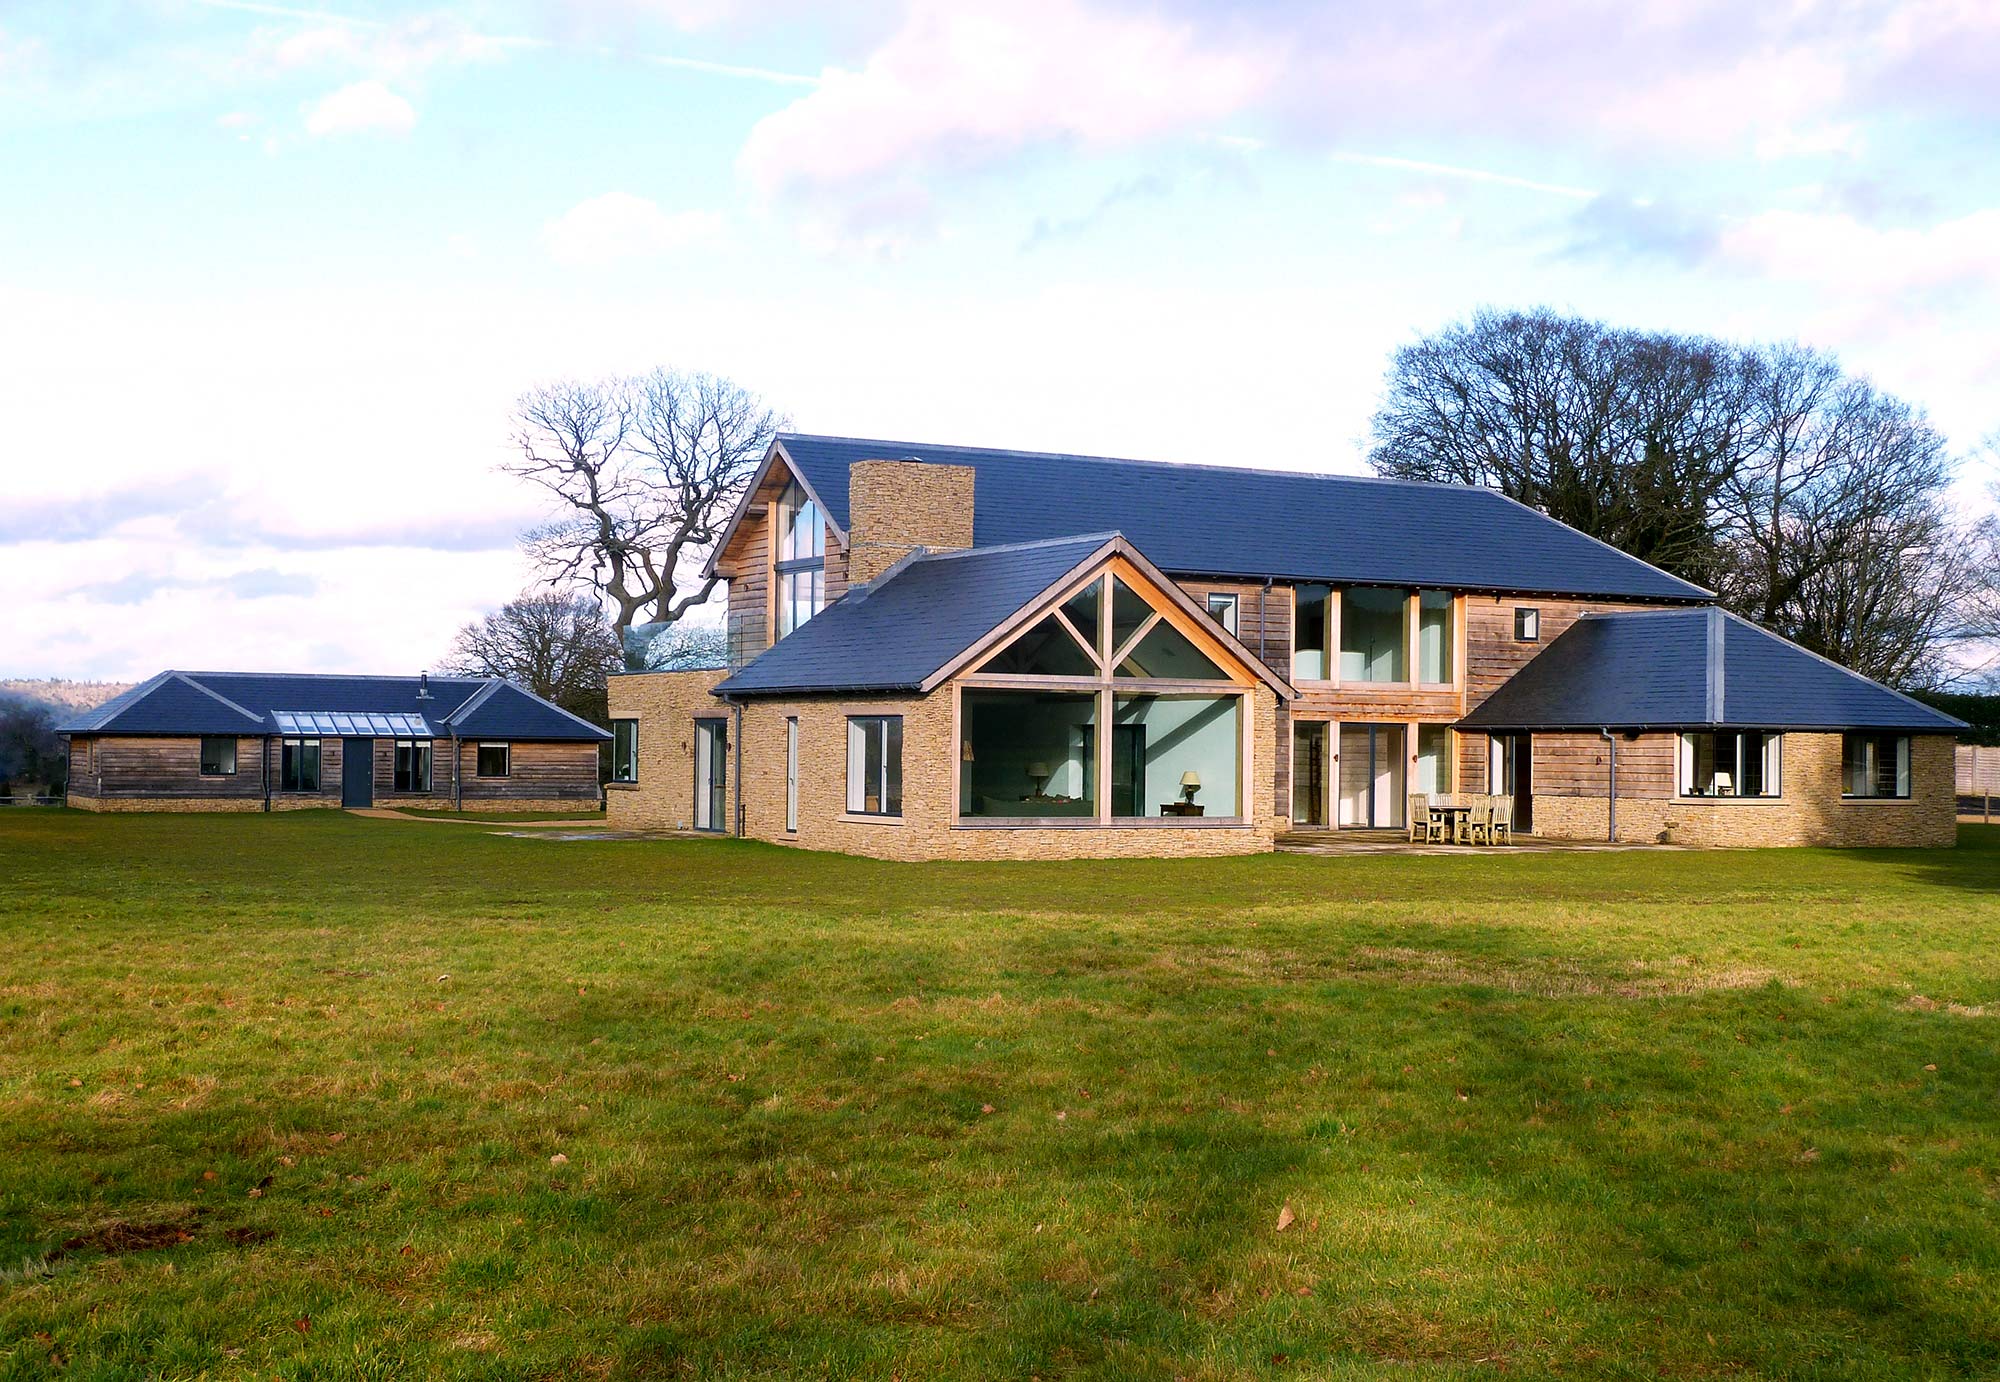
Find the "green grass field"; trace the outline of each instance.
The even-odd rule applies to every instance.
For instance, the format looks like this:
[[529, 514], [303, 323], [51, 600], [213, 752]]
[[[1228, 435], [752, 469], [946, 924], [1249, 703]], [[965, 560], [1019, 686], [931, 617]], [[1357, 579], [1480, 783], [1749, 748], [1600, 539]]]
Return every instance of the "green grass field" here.
[[48, 812], [0, 815], [0, 1377], [1023, 1377], [1994, 1377], [2000, 1359], [2000, 829], [1970, 827], [1950, 853], [1662, 853], [900, 866], [730, 842], [571, 842], [316, 813], [259, 817], [104, 817]]

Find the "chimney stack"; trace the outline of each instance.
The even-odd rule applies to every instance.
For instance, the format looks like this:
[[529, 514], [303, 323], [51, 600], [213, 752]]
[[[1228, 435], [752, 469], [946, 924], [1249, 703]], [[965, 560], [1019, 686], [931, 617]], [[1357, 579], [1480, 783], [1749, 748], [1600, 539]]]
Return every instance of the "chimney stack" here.
[[432, 698], [428, 689], [428, 673], [426, 668], [420, 672], [416, 699], [421, 701]]
[[894, 563], [918, 548], [934, 551], [961, 550], [973, 546], [974, 470], [971, 466], [936, 464], [912, 458], [856, 461], [849, 468], [849, 582], [856, 585], [871, 581]]

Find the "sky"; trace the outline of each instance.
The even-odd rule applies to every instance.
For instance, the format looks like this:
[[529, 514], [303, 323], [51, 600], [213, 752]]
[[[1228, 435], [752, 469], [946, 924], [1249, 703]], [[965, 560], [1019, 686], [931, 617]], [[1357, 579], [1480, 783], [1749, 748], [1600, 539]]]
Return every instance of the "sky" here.
[[1976, 447], [2000, 425], [2000, 6], [1985, 0], [1607, 4], [1585, 0], [1186, 3], [1182, 0], [632, 0], [255, 3], [250, 0], [0, 0], [0, 675], [136, 679], [167, 667], [408, 673], [437, 662], [455, 630], [530, 583], [513, 538], [546, 510], [505, 474], [513, 400], [538, 383], [666, 366], [719, 372], [764, 395], [803, 431], [1195, 461], [1365, 471], [1366, 428], [1395, 348], [1485, 307], [1551, 306], [1629, 326], [1818, 345], [1922, 408], [1968, 458], [1957, 495], [1972, 510], [2000, 472]]

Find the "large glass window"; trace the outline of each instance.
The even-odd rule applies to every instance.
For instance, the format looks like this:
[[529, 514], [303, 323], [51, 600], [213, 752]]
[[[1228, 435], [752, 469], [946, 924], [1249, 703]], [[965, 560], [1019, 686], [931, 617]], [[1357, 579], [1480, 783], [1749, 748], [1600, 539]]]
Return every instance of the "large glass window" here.
[[900, 816], [902, 812], [902, 718], [898, 716], [856, 716], [848, 719], [847, 812], [860, 815]]
[[1440, 724], [1424, 724], [1417, 728], [1416, 779], [1410, 790], [1432, 795], [1453, 792], [1455, 778], [1452, 754], [1452, 734], [1449, 726]]
[[1112, 577], [1111, 632], [1110, 651], [1114, 655], [1155, 616], [1154, 608], [1120, 579]]
[[321, 744], [318, 739], [286, 738], [281, 743], [280, 790], [315, 792], [320, 790], [321, 778]]
[[1191, 640], [1172, 624], [1160, 618], [1137, 642], [1116, 669], [1115, 676], [1122, 678], [1165, 680], [1227, 680], [1227, 673], [1201, 652]]
[[1419, 681], [1432, 684], [1448, 684], [1454, 682], [1455, 636], [1455, 603], [1451, 593], [1442, 591], [1422, 591], [1419, 598], [1418, 651]]
[[1378, 683], [1399, 683], [1407, 681], [1406, 656], [1408, 591], [1401, 590], [1359, 587], [1343, 590], [1340, 603], [1340, 678], [1345, 682]]
[[204, 776], [234, 775], [237, 769], [237, 740], [232, 736], [203, 736], [200, 742], [199, 766], [200, 774]]
[[623, 783], [635, 783], [637, 779], [637, 750], [639, 725], [637, 719], [613, 719], [612, 727], [611, 781]]
[[1844, 797], [1874, 799], [1906, 798], [1910, 796], [1910, 737], [1900, 735], [1849, 733], [1843, 737], [1842, 793]]
[[1326, 585], [1309, 584], [1295, 587], [1293, 669], [1294, 680], [1327, 680], [1330, 675], [1327, 654], [1327, 630], [1330, 590]]
[[1691, 732], [1681, 735], [1679, 789], [1682, 796], [1725, 798], [1774, 798], [1781, 795], [1781, 735], [1766, 731]]
[[968, 689], [962, 694], [959, 760], [959, 812], [971, 818], [1095, 818], [1097, 811], [1098, 694], [1090, 691], [1069, 692]]
[[1114, 698], [1110, 776], [1111, 814], [1115, 817], [1184, 816], [1240, 817], [1241, 811], [1240, 778], [1242, 697], [1237, 695], [1160, 695], [1119, 693]]
[[823, 607], [825, 522], [817, 506], [796, 482], [785, 489], [778, 505], [777, 588], [777, 637], [784, 637], [809, 620]]
[[400, 739], [395, 741], [394, 760], [394, 790], [398, 792], [429, 792], [432, 788], [432, 741], [427, 739]]

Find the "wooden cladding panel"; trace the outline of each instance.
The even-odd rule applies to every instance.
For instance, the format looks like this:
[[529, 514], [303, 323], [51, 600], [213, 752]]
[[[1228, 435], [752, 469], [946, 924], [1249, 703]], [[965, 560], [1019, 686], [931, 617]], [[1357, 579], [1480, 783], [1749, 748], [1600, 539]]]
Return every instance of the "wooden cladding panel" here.
[[[1600, 734], [1556, 733], [1533, 736], [1533, 791], [1536, 796], [1561, 796], [1604, 797], [1608, 789], [1610, 746]], [[1618, 797], [1671, 799], [1675, 785], [1675, 735], [1649, 734], [1630, 741], [1620, 734], [1617, 739]]]
[[80, 777], [73, 789], [78, 795], [196, 798], [262, 797], [264, 787], [261, 772], [261, 738], [246, 736], [237, 738], [237, 770], [234, 774], [207, 776], [200, 774], [200, 737], [92, 737], [90, 754], [93, 766], [87, 780]]
[[[466, 740], [460, 742], [461, 800], [566, 799], [595, 802], [599, 795], [599, 749], [595, 743], [511, 741], [509, 771], [507, 777], [481, 777], [476, 774], [478, 741]], [[440, 754], [434, 764], [434, 795], [448, 795], [452, 787], [448, 777], [449, 741], [439, 741]]]

